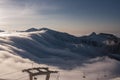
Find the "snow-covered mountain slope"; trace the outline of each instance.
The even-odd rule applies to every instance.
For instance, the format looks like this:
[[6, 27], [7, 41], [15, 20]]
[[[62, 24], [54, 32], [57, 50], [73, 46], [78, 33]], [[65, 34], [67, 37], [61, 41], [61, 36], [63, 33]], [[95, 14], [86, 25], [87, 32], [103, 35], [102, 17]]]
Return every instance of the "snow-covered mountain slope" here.
[[[100, 73], [103, 74], [99, 76], [102, 78], [98, 80], [110, 80], [115, 79], [113, 78], [119, 79], [120, 74], [119, 70], [120, 64], [120, 62], [115, 59], [119, 59], [120, 49], [120, 38], [110, 34], [101, 33], [99, 34], [93, 33], [87, 36], [78, 37], [71, 35], [67, 33], [60, 32], [46, 28], [37, 29], [33, 28], [30, 29], [25, 31], [20, 32], [8, 33], [0, 33], [0, 72], [10, 71], [15, 70], [20, 70], [24, 68], [27, 68], [31, 66], [32, 61], [34, 61], [34, 64], [40, 65], [38, 63], [43, 66], [46, 65], [50, 67], [51, 68], [56, 67], [62, 69], [62, 75], [61, 73], [62, 79], [63, 80], [75, 80], [72, 78], [76, 78], [76, 80], [82, 79], [83, 72], [86, 72], [87, 76], [88, 78], [89, 76], [89, 80], [96, 80], [96, 78]], [[109, 77], [105, 78], [104, 77], [103, 75], [107, 73], [108, 75], [109, 73]], [[114, 58], [114, 59], [108, 58], [110, 57]], [[4, 67], [5, 69], [1, 68]]]
[[[120, 54], [120, 39], [113, 35], [109, 34], [99, 33], [101, 34], [92, 33], [91, 35], [87, 36], [80, 37], [76, 37], [72, 35], [65, 33], [60, 32], [45, 28], [38, 29], [32, 28], [28, 30], [27, 30], [24, 32], [18, 32], [9, 34], [1, 33], [0, 40], [1, 44], [0, 45], [1, 46], [0, 49], [3, 50], [8, 51], [8, 52], [13, 54], [22, 56], [22, 57], [31, 59], [37, 62], [48, 64], [52, 65], [57, 66], [56, 62], [59, 62], [59, 67], [62, 68], [68, 68], [68, 66], [71, 68], [81, 65], [81, 61], [83, 63], [89, 59], [101, 56], [110, 56], [111, 54]], [[110, 57], [114, 56], [113, 58], [117, 58], [114, 55], [113, 55]], [[44, 59], [47, 58], [47, 60]], [[63, 65], [64, 63], [64, 67]]]

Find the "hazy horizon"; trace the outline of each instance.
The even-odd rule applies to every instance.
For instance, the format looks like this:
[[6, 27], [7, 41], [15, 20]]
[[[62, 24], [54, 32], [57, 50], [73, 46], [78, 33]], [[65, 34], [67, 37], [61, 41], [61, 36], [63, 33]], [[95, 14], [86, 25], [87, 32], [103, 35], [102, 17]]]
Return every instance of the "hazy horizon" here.
[[38, 28], [45, 27], [53, 29], [60, 31], [78, 35], [83, 34], [88, 34], [92, 32], [100, 33], [101, 32], [110, 33], [119, 34], [120, 28], [119, 30], [120, 24], [120, 4], [119, 6], [120, 2], [119, 0], [77, 0], [72, 1], [74, 0], [0, 0], [0, 29], [3, 30], [11, 31], [28, 29], [29, 28], [33, 27]]
[[[34, 27], [32, 27], [30, 28], [18, 30], [4, 30], [0, 29], [2, 33], [3, 31], [3, 35], [5, 32], [5, 34], [9, 34], [13, 33], [13, 34], [20, 31], [21, 33], [21, 31], [25, 31], [32, 28], [39, 29], [43, 28], [47, 28], [48, 27], [36, 27], [38, 28]], [[61, 32], [71, 34], [69, 35], [73, 35], [79, 37], [91, 35], [93, 32], [90, 32], [78, 34], [72, 33], [68, 31], [64, 30], [60, 31], [59, 29], [53, 29], [49, 28], [47, 29], [49, 29]], [[120, 38], [120, 34], [119, 33], [115, 33], [105, 32], [94, 32], [97, 34], [103, 33], [112, 34]]]

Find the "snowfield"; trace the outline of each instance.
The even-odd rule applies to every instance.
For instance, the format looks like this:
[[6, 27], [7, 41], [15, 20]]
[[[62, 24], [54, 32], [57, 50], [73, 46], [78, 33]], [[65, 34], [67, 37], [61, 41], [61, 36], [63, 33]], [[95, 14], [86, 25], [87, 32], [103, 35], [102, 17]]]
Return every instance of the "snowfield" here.
[[[120, 38], [117, 37], [111, 34], [99, 33], [101, 34], [92, 33], [91, 35], [80, 37], [76, 37], [72, 35], [66, 33], [60, 32], [45, 28], [37, 29], [31, 28], [31, 29], [24, 31], [9, 33], [5, 32], [1, 32], [0, 35], [0, 80], [22, 80], [29, 80], [28, 78], [28, 74], [26, 73], [22, 73], [21, 70], [28, 68], [42, 66], [48, 67], [52, 70], [57, 70], [61, 73], [57, 74], [52, 74], [50, 80], [61, 80], [120, 80], [120, 69], [119, 71], [120, 64], [119, 59], [120, 61]], [[43, 80], [44, 80], [45, 76], [37, 76], [38, 79]]]

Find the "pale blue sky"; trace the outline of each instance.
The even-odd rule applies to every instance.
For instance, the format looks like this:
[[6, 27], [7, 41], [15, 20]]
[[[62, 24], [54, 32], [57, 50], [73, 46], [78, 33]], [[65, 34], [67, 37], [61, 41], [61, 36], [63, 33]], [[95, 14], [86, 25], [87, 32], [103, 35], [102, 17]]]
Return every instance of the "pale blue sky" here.
[[86, 34], [94, 31], [95, 32], [106, 32], [119, 34], [120, 28], [120, 0], [0, 0], [0, 29], [4, 29], [12, 31], [15, 30], [20, 30], [27, 29], [31, 27], [38, 27], [36, 28], [47, 27], [52, 29], [56, 29], [56, 30], [68, 32], [74, 34]]

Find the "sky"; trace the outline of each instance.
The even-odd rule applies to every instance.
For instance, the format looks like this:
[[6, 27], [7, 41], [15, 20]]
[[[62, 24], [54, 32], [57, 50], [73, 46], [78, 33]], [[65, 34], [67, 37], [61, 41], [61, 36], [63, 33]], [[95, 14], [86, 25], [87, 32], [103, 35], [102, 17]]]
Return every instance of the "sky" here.
[[96, 32], [98, 33], [102, 32], [111, 33], [120, 34], [120, 11], [120, 0], [0, 0], [0, 29], [5, 30], [11, 31], [27, 29], [32, 27], [39, 28], [45, 27], [69, 33], [78, 35], [83, 34], [87, 34], [92, 32]]

